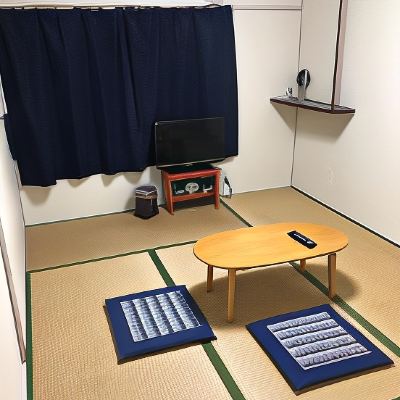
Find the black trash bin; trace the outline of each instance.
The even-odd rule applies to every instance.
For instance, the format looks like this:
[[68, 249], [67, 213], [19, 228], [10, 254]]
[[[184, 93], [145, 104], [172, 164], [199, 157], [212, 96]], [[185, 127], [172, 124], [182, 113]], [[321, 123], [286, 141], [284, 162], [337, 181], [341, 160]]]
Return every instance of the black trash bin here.
[[159, 213], [158, 207], [157, 200], [158, 195], [156, 187], [151, 185], [141, 186], [137, 187], [135, 191], [136, 205], [134, 215], [141, 218], [146, 219], [150, 218]]

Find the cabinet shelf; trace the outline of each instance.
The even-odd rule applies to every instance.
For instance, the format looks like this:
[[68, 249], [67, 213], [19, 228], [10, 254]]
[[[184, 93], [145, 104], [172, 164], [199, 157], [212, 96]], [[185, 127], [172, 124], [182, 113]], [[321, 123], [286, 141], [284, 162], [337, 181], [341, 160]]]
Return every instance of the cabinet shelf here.
[[191, 200], [192, 200], [200, 198], [207, 197], [215, 196], [215, 192], [213, 191], [210, 191], [206, 192], [202, 192], [190, 194], [176, 195], [174, 195], [172, 196], [174, 204], [176, 202]]
[[[219, 191], [220, 169], [209, 165], [201, 166], [203, 165], [195, 165], [193, 166], [180, 166], [163, 168], [161, 171], [167, 209], [170, 214], [174, 214], [174, 203], [206, 197], [214, 197], [215, 208], [219, 209]], [[175, 194], [172, 186], [174, 182], [191, 180], [195, 183], [197, 179], [201, 179], [204, 178], [209, 178], [213, 179], [212, 190], [204, 192], [200, 191], [197, 191], [193, 193]]]
[[270, 98], [271, 102], [275, 103], [282, 104], [293, 107], [297, 107], [310, 110], [332, 114], [355, 114], [355, 109], [339, 105], [334, 105], [334, 107], [330, 104], [307, 99], [300, 101], [297, 97], [281, 96]]

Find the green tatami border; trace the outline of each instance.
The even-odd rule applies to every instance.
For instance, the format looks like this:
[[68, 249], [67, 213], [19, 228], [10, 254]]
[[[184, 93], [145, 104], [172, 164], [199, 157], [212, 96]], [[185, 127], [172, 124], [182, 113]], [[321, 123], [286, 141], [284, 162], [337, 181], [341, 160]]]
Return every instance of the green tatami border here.
[[321, 201], [300, 189], [294, 186], [289, 186], [301, 194], [322, 206], [323, 207], [345, 219], [362, 228], [374, 235], [396, 247], [400, 249], [400, 244], [399, 244], [392, 240], [386, 237], [365, 225], [352, 218], [330, 206], [329, 206]]
[[168, 287], [169, 286], [175, 286], [175, 283], [157, 254], [155, 249], [150, 249], [152, 250], [148, 250], [148, 253], [156, 267], [162, 278]]
[[[48, 225], [60, 223], [69, 222], [80, 220], [90, 219], [93, 218], [106, 216], [119, 214], [132, 213], [135, 211], [135, 208], [131, 208], [126, 210], [118, 211], [114, 211], [106, 213], [97, 214], [80, 217], [76, 217], [68, 219], [57, 220], [45, 222], [41, 222], [32, 224], [27, 224], [26, 223], [25, 228], [29, 228], [34, 227]], [[166, 208], [165, 203], [161, 203], [157, 205], [162, 208]]]
[[[359, 313], [347, 303], [338, 294], [331, 301], [337, 305], [344, 311], [352, 318], [356, 321], [373, 336], [396, 355], [400, 357], [400, 347], [385, 335], [367, 320]], [[307, 271], [301, 272], [299, 265], [293, 262], [289, 262], [301, 276], [302, 275], [312, 284], [316, 287], [323, 293], [327, 296], [329, 291], [327, 287], [317, 279], [314, 275]]]
[[[391, 351], [397, 356], [400, 357], [400, 347], [378, 329], [347, 303], [340, 296], [336, 295], [332, 301], [342, 309], [347, 314], [357, 322], [365, 329], [376, 339]], [[295, 270], [305, 277], [309, 282], [327, 296], [328, 294], [328, 288], [316, 277], [308, 271], [301, 272], [299, 266], [295, 263], [289, 262], [290, 265], [295, 268]], [[231, 207], [221, 199], [221, 203], [238, 218], [249, 227], [253, 226], [241, 216]]]
[[[202, 346], [207, 355], [233, 400], [245, 400], [245, 398], [237, 385], [229, 371], [211, 342], [207, 343], [203, 343]], [[148, 253], [167, 286], [174, 286], [175, 283], [169, 274], [166, 268], [157, 254], [155, 249], [150, 249]]]
[[170, 244], [162, 245], [151, 248], [141, 249], [123, 253], [119, 253], [107, 256], [96, 258], [83, 260], [65, 264], [61, 264], [32, 270], [26, 272], [33, 273], [41, 272], [45, 271], [62, 268], [69, 267], [101, 261], [116, 258], [137, 254], [149, 252], [147, 251], [152, 250], [158, 250], [195, 243], [198, 240], [192, 240], [190, 241], [181, 242]]
[[[157, 246], [153, 248], [143, 249], [102, 257], [53, 266], [27, 271], [26, 276], [26, 300], [27, 322], [26, 326], [27, 348], [27, 400], [33, 400], [33, 376], [32, 333], [31, 294], [31, 274], [56, 269], [80, 265], [110, 259], [143, 253], [148, 253], [167, 286], [176, 285], [155, 251], [190, 244], [194, 244], [197, 240], [191, 240], [182, 242]], [[400, 357], [400, 347], [367, 320], [340, 297], [336, 296], [333, 300], [343, 311], [357, 322], [381, 343], [396, 355]], [[224, 384], [233, 399], [241, 400], [245, 399], [239, 388], [212, 344], [213, 343], [207, 343], [202, 345], [204, 350], [209, 358]], [[323, 293], [327, 296], [328, 288], [312, 274], [306, 270], [303, 274], [296, 263], [290, 263], [295, 270], [302, 275], [312, 284]], [[237, 218], [245, 225], [249, 227], [254, 226], [247, 221], [231, 207], [221, 199], [221, 203]], [[398, 397], [392, 400], [400, 400], [400, 397]]]
[[[31, 299], [31, 273], [39, 272], [82, 264], [80, 261], [76, 263], [67, 264], [29, 272], [26, 273], [26, 288], [27, 342], [27, 400], [33, 400], [33, 385], [32, 328]], [[218, 353], [210, 341], [210, 343], [203, 343], [202, 346], [212, 364], [233, 400], [246, 400]], [[84, 264], [88, 263], [120, 257], [127, 255], [143, 253], [147, 252], [155, 265], [162, 278], [167, 286], [174, 286], [175, 284], [161, 260], [157, 255], [156, 250], [185, 245], [194, 243], [197, 241], [188, 241], [174, 244], [159, 246], [155, 248], [137, 251], [124, 254], [85, 261]]]
[[243, 223], [248, 227], [252, 227], [253, 225], [251, 224], [246, 220], [231, 207], [223, 200], [221, 198], [220, 201], [224, 206], [226, 208], [236, 217]]

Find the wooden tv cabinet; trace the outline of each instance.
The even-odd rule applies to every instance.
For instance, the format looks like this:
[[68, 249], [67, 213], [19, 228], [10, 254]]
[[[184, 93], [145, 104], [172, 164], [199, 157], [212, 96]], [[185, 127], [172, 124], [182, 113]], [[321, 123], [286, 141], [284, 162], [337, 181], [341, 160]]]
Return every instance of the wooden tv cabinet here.
[[[161, 169], [163, 186], [166, 199], [166, 204], [167, 210], [170, 214], [174, 215], [174, 203], [201, 198], [214, 196], [215, 209], [219, 209], [219, 191], [220, 169], [214, 167], [209, 164], [198, 164], [200, 165], [166, 167]], [[208, 191], [199, 191], [192, 193], [179, 194], [174, 194], [172, 186], [173, 182], [181, 180], [196, 179], [201, 178], [205, 178], [207, 177], [214, 177], [213, 189]]]

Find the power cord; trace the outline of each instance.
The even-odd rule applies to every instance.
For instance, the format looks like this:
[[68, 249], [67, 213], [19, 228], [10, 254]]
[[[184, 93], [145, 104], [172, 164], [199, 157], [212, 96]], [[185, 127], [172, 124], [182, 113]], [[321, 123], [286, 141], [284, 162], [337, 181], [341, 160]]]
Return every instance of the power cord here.
[[227, 177], [225, 175], [224, 179], [224, 183], [228, 186], [229, 190], [229, 196], [227, 197], [231, 198], [232, 196], [232, 188], [229, 181]]

